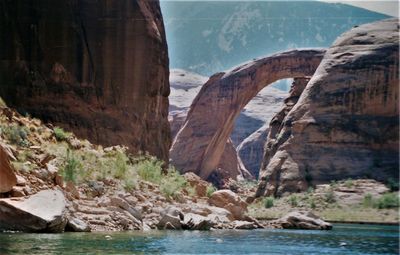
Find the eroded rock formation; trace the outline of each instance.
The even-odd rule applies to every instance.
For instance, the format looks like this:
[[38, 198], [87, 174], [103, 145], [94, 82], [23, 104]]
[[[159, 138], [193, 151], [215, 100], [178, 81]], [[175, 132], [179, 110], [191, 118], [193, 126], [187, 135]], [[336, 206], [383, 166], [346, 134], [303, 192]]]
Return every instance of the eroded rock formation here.
[[264, 153], [264, 147], [269, 129], [269, 124], [265, 123], [262, 127], [253, 133], [244, 140], [237, 148], [238, 154], [241, 159], [243, 163], [249, 171], [254, 177], [258, 178], [260, 166], [263, 159]]
[[308, 76], [313, 74], [318, 66], [325, 51], [321, 49], [307, 49], [305, 50], [294, 50], [277, 54], [245, 64], [225, 73], [218, 73], [212, 76], [202, 88], [193, 103], [184, 124], [173, 143], [171, 150], [172, 163], [183, 172], [193, 171], [203, 179], [207, 179], [219, 163], [236, 118], [245, 105], [262, 89], [269, 84], [277, 80], [286, 78]]
[[19, 1], [3, 1], [0, 5], [0, 30], [1, 38], [8, 38], [0, 41], [0, 96], [4, 98], [8, 105], [31, 115], [73, 131], [78, 135], [99, 144], [108, 145], [124, 144], [128, 146], [132, 152], [147, 151], [167, 162], [170, 143], [170, 136], [168, 120], [168, 98], [169, 93], [168, 68], [168, 55], [163, 23], [158, 1], [137, 0], [65, 1], [41, 0], [35, 1], [21, 0]]
[[[221, 187], [231, 179], [233, 180], [244, 179], [254, 179], [254, 176], [247, 170], [237, 152], [233, 144], [231, 139], [228, 139], [225, 148], [218, 165], [214, 170], [208, 180], [218, 187]], [[174, 140], [177, 133], [180, 129], [185, 121], [187, 116], [187, 111], [184, 110], [180, 111], [171, 111], [168, 118], [171, 126], [171, 133]]]
[[0, 142], [0, 193], [8, 192], [12, 190], [13, 186], [17, 185], [17, 179], [13, 169], [10, 163], [8, 154], [2, 144]]
[[398, 180], [399, 126], [399, 71], [399, 33], [398, 19], [377, 22], [356, 27], [340, 36], [329, 49], [313, 77], [309, 82], [297, 103], [284, 119], [281, 125], [272, 127], [270, 135], [274, 140], [269, 141], [263, 164], [262, 179], [256, 195], [280, 195], [286, 192], [304, 191], [310, 185], [341, 179], [367, 177], [383, 181], [391, 177]]

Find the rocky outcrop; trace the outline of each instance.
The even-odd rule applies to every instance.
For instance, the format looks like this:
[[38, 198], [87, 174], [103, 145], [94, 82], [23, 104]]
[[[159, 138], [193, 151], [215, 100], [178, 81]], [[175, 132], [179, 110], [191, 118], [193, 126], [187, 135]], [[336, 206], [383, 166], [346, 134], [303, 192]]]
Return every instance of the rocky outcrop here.
[[67, 224], [65, 228], [65, 231], [78, 232], [90, 232], [91, 230], [90, 226], [85, 222], [79, 219], [75, 218], [69, 218]]
[[238, 195], [233, 192], [229, 190], [220, 190], [211, 194], [211, 195], [208, 201], [210, 205], [223, 208], [229, 211], [232, 215], [234, 220], [242, 220], [244, 217], [244, 215], [247, 211], [247, 203], [242, 200]]
[[240, 157], [243, 163], [252, 175], [256, 178], [258, 178], [259, 172], [263, 158], [264, 154], [264, 145], [266, 141], [269, 129], [269, 123], [267, 123], [257, 130], [241, 142], [237, 149], [239, 157]]
[[184, 176], [187, 181], [190, 185], [195, 191], [197, 196], [201, 197], [205, 197], [207, 194], [207, 189], [209, 184], [198, 176], [191, 172], [187, 172], [189, 173], [185, 173]]
[[398, 20], [392, 19], [377, 22], [356, 27], [340, 36], [329, 49], [313, 77], [309, 82], [297, 103], [284, 119], [279, 127], [271, 128], [269, 135], [277, 140], [269, 141], [263, 164], [260, 185], [256, 195], [279, 195], [285, 192], [294, 192], [306, 190], [308, 186], [340, 179], [367, 177], [382, 180], [392, 178], [398, 181], [399, 125], [399, 86], [399, 64], [398, 57], [399, 51]]
[[318, 230], [330, 230], [332, 229], [332, 225], [322, 220], [317, 216], [314, 214], [310, 212], [300, 212], [296, 211], [290, 213], [275, 221], [271, 223], [285, 229], [295, 229]]
[[325, 51], [320, 49], [308, 49], [306, 50], [294, 50], [281, 53], [247, 63], [225, 73], [218, 73], [212, 76], [202, 88], [192, 104], [190, 110], [183, 126], [178, 133], [171, 148], [171, 162], [183, 172], [192, 171], [206, 180], [218, 165], [225, 149], [228, 138], [232, 131], [235, 119], [248, 102], [254, 97], [266, 86], [277, 80], [286, 78], [308, 76], [313, 74], [318, 66]]
[[66, 215], [66, 201], [63, 194], [60, 190], [44, 190], [30, 197], [17, 199], [13, 198], [9, 199], [0, 199], [0, 230], [22, 231], [27, 232], [63, 232], [67, 222]]
[[309, 77], [301, 77], [303, 78], [296, 77], [293, 81], [288, 97], [284, 99], [284, 107], [272, 118], [270, 123], [267, 123], [262, 127], [244, 140], [237, 148], [240, 157], [245, 165], [255, 177], [259, 177], [259, 173], [264, 157], [264, 153], [270, 153], [272, 144], [276, 141], [277, 135], [283, 121], [286, 116], [297, 102], [306, 85], [310, 79]]
[[11, 191], [13, 187], [17, 184], [17, 179], [9, 160], [9, 156], [5, 148], [4, 149], [1, 143], [0, 144], [0, 193], [3, 193]]
[[168, 162], [168, 153], [170, 145], [170, 134], [168, 120], [168, 98], [169, 92], [167, 47], [162, 17], [158, 1], [132, 0], [110, 1], [105, 0], [97, 1], [82, 0], [76, 1], [61, 1], [43, 0], [33, 1], [6, 1], [1, 3], [0, 28], [1, 38], [8, 38], [0, 41], [0, 95], [10, 107], [73, 131], [78, 135], [98, 144], [109, 145], [123, 144], [129, 147], [132, 152], [146, 151]]

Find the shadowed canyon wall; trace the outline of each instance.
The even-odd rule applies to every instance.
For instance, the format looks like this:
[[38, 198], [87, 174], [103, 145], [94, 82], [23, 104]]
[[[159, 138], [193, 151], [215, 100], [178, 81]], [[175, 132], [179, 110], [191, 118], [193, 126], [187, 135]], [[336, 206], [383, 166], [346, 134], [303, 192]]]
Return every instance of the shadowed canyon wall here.
[[397, 19], [376, 22], [356, 27], [340, 36], [328, 50], [316, 72], [308, 83], [298, 102], [279, 125], [272, 127], [267, 144], [257, 196], [266, 195], [281, 195], [287, 192], [305, 191], [309, 186], [334, 180], [365, 177], [385, 181], [390, 177], [398, 180], [399, 158], [399, 35], [399, 27]]
[[167, 118], [168, 114], [169, 77], [167, 47], [163, 22], [158, 0], [71, 0], [16, 0], [10, 1], [0, 1], [0, 96], [4, 98], [7, 104], [21, 112], [29, 114], [73, 131], [79, 136], [107, 146], [121, 144], [129, 146], [131, 152], [146, 151], [168, 162], [170, 142], [170, 130]]
[[325, 50], [319, 49], [306, 49], [304, 50], [294, 50], [281, 53], [247, 63], [225, 73], [218, 73], [212, 76], [202, 88], [192, 104], [185, 122], [175, 138], [170, 152], [172, 164], [183, 172], [192, 171], [204, 179], [207, 179], [219, 163], [229, 137], [233, 129], [234, 121], [241, 111], [252, 98], [266, 86], [280, 79], [295, 77], [309, 76], [314, 73], [323, 57]]

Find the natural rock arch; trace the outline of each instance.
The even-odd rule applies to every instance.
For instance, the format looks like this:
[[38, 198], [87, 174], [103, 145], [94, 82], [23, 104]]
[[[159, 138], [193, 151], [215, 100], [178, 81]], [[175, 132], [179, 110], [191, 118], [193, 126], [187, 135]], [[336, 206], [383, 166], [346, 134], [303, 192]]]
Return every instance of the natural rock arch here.
[[265, 148], [265, 152], [260, 174], [260, 182], [255, 196], [280, 196], [288, 193], [305, 191], [312, 186], [337, 180], [365, 178], [386, 182], [391, 180], [398, 183], [399, 177], [399, 31], [399, 19], [388, 19], [355, 27], [340, 36], [327, 51], [321, 63], [293, 108], [279, 120], [278, 126], [272, 126]]
[[182, 172], [192, 171], [204, 179], [208, 178], [219, 162], [232, 129], [236, 118], [249, 101], [254, 97], [266, 86], [278, 80], [288, 78], [310, 76], [315, 72], [325, 53], [325, 49], [302, 49], [300, 50], [292, 50], [270, 56], [244, 64], [227, 72], [218, 73], [212, 76], [203, 87], [193, 102], [184, 124], [177, 134], [170, 151], [171, 162]]

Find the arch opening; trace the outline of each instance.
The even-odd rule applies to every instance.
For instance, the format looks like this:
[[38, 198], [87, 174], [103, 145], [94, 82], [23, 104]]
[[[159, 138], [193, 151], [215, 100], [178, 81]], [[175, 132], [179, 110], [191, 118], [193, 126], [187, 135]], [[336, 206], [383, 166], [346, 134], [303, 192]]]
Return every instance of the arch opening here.
[[302, 49], [300, 50], [292, 50], [280, 53], [244, 64], [226, 72], [218, 73], [212, 76], [202, 88], [194, 100], [184, 124], [177, 134], [170, 151], [171, 163], [177, 167], [181, 172], [194, 172], [202, 178], [207, 179], [219, 163], [229, 137], [232, 132], [235, 121], [244, 107], [265, 87], [278, 80], [290, 78], [312, 76], [320, 63], [325, 52], [325, 49]]

